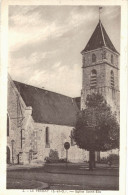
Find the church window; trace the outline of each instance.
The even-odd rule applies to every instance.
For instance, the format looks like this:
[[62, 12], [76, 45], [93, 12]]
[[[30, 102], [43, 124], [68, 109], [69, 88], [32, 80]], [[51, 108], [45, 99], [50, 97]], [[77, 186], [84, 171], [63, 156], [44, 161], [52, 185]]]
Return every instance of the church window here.
[[92, 57], [92, 62], [96, 62], [96, 56], [93, 52]]
[[113, 64], [113, 55], [111, 55], [111, 64]]
[[7, 113], [7, 136], [9, 136], [9, 117]]
[[71, 137], [70, 135], [71, 141], [71, 146], [74, 146], [75, 144], [75, 142], [73, 138], [73, 129], [71, 132]]
[[45, 139], [46, 147], [49, 147], [49, 127], [46, 127], [45, 134]]
[[94, 68], [91, 72], [90, 86], [90, 88], [96, 88], [97, 82], [97, 73], [95, 69]]
[[114, 88], [114, 74], [112, 70], [111, 73], [111, 87]]

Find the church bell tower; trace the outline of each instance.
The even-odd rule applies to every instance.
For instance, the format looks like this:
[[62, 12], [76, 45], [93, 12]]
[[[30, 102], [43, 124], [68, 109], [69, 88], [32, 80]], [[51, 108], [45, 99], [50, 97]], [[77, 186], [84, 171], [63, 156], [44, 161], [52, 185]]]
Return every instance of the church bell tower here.
[[85, 109], [85, 103], [87, 95], [88, 94], [96, 93], [98, 92], [102, 94], [105, 98], [107, 102], [111, 107], [113, 112], [115, 110], [119, 118], [119, 64], [119, 54], [112, 43], [103, 26], [100, 20], [99, 21], [91, 37], [83, 51], [81, 52], [82, 56], [82, 61], [83, 77], [82, 81], [81, 102], [81, 109]]

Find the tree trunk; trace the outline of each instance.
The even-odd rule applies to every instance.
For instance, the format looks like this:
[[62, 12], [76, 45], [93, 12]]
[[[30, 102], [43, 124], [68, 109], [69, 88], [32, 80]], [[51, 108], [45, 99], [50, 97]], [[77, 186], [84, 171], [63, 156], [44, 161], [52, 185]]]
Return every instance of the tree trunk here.
[[96, 167], [95, 158], [95, 151], [93, 151], [93, 167], [95, 168]]
[[93, 170], [93, 151], [91, 149], [89, 152], [89, 170]]
[[91, 150], [89, 152], [89, 170], [94, 170], [92, 169], [96, 167], [95, 162], [95, 151]]

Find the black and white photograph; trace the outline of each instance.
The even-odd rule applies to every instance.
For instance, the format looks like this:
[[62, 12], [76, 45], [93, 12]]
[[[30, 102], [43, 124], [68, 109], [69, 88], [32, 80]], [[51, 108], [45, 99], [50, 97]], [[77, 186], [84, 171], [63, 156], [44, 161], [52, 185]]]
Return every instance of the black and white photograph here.
[[119, 192], [120, 180], [120, 139], [121, 135], [120, 130], [120, 70], [121, 46], [121, 6], [119, 5], [63, 5], [60, 4], [56, 5], [23, 5], [13, 4], [8, 6], [8, 54], [7, 81], [6, 144], [6, 190], [36, 190], [36, 192], [45, 190], [66, 191], [86, 191], [101, 193], [101, 191], [106, 191]]

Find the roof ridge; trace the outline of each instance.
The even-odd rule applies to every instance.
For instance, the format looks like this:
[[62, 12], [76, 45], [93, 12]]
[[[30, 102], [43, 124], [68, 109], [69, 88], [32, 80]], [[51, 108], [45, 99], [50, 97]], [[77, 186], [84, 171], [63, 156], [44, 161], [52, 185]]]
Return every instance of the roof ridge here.
[[16, 82], [24, 85], [28, 85], [28, 86], [40, 89], [46, 91], [56, 94], [67, 97], [68, 98], [74, 99], [74, 98], [63, 94], [52, 91], [46, 89], [40, 88], [42, 87], [35, 86], [28, 84], [17, 81], [13, 80], [14, 84]]
[[106, 46], [106, 42], [105, 41], [103, 32], [102, 28], [102, 24], [100, 20], [99, 19], [99, 23], [101, 28], [101, 32], [104, 44], [104, 46]]
[[110, 49], [112, 51], [118, 54], [120, 53], [116, 50], [116, 49], [111, 40], [105, 29], [103, 25], [102, 24], [102, 28], [104, 32], [103, 34], [105, 35], [106, 43], [106, 47]]

